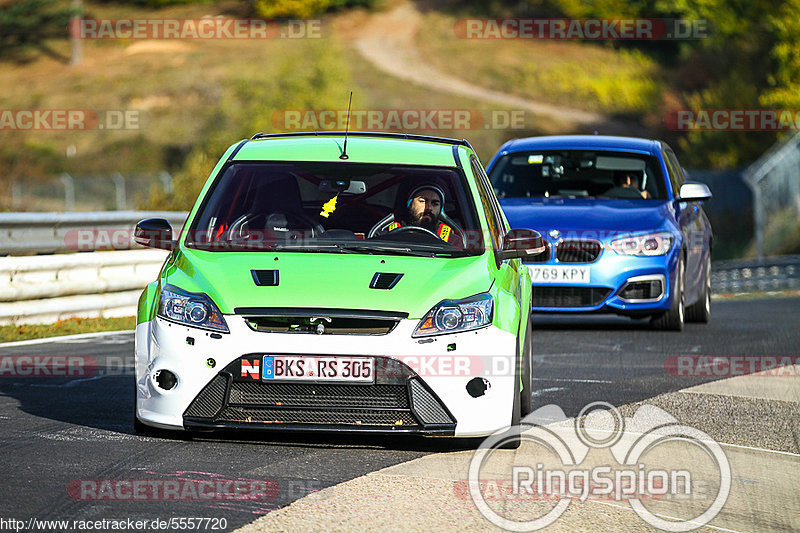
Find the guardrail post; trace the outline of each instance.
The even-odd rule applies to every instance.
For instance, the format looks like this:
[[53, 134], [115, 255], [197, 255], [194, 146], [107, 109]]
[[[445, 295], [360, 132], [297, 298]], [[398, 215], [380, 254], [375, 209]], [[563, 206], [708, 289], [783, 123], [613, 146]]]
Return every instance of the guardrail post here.
[[17, 210], [20, 208], [22, 201], [22, 183], [18, 180], [14, 180], [12, 184], [12, 209]]
[[115, 172], [112, 176], [112, 179], [115, 185], [116, 191], [116, 202], [117, 210], [122, 211], [126, 210], [126, 186], [125, 179], [119, 172]]
[[172, 175], [165, 171], [161, 171], [158, 176], [162, 183], [163, 188], [166, 194], [171, 194], [173, 191], [173, 180]]
[[68, 173], [63, 173], [59, 175], [59, 180], [63, 183], [65, 190], [65, 211], [75, 211], [75, 201], [74, 180]]
[[754, 203], [753, 201], [754, 211], [755, 235], [757, 256], [760, 261], [764, 259], [764, 224], [762, 192], [759, 185], [755, 184], [752, 188]]

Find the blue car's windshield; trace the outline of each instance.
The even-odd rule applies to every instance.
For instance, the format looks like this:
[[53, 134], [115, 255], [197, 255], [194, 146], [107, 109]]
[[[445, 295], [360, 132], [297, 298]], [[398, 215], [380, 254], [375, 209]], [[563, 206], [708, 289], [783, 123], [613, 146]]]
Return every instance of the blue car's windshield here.
[[571, 150], [516, 152], [501, 157], [492, 168], [489, 178], [499, 199], [508, 198], [586, 197], [648, 200], [662, 200], [667, 198], [665, 183], [658, 161], [655, 157], [624, 152]]

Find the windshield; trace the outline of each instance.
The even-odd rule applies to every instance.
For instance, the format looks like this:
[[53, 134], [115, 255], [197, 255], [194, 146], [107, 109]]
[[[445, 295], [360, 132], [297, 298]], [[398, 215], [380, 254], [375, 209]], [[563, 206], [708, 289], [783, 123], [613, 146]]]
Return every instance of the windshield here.
[[610, 198], [633, 200], [663, 200], [667, 198], [665, 184], [658, 161], [655, 157], [624, 152], [565, 150], [561, 151], [537, 151], [512, 153], [501, 157], [492, 168], [490, 179], [498, 198], [534, 198], [567, 197]]
[[232, 164], [225, 169], [209, 190], [191, 224], [185, 246], [213, 250], [262, 250], [346, 253], [374, 253], [437, 256], [459, 256], [483, 253], [484, 249], [474, 206], [466, 190], [465, 178], [458, 170], [449, 168], [351, 163], [249, 162]]

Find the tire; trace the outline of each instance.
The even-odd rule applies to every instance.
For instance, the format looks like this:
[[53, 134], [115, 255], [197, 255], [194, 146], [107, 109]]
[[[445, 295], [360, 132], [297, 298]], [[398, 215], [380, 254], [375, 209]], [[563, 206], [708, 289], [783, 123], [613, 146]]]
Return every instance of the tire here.
[[651, 319], [651, 325], [653, 329], [660, 330], [682, 331], [684, 326], [685, 318], [685, 269], [683, 256], [678, 261], [678, 270], [676, 274], [676, 283], [674, 284], [672, 298], [672, 309]]
[[686, 320], [690, 322], [708, 323], [710, 318], [711, 300], [711, 269], [710, 258], [705, 261], [704, 268], [704, 276], [702, 292], [698, 301], [690, 306], [686, 310]]
[[529, 312], [528, 317], [524, 343], [524, 349], [522, 357], [522, 362], [521, 379], [523, 388], [520, 394], [520, 414], [522, 419], [533, 411], [532, 402], [533, 382], [532, 367], [532, 356], [533, 352], [532, 347], [532, 323]]
[[[523, 394], [524, 390], [513, 396], [513, 403], [511, 423], [511, 427], [503, 434], [498, 438], [497, 443], [493, 447], [499, 449], [518, 449], [521, 443], [520, 434], [521, 408]], [[519, 347], [517, 346], [516, 350], [515, 379], [515, 383], [519, 383], [523, 371], [519, 356]]]

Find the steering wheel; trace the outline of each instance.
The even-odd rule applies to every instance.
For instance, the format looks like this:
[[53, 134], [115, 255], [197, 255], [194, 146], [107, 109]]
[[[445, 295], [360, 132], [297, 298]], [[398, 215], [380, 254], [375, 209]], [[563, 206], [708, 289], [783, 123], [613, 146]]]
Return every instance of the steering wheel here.
[[[266, 218], [271, 215], [282, 215], [288, 220], [290, 216], [306, 224], [311, 230], [311, 238], [318, 238], [325, 230], [323, 226], [306, 214], [301, 212], [295, 212], [289, 213], [276, 212], [267, 214], [260, 214], [247, 213], [241, 216], [231, 224], [228, 234], [230, 239], [234, 239], [237, 233], [241, 233], [243, 228], [257, 219], [262, 216]], [[241, 238], [241, 234], [237, 237]]]
[[436, 238], [437, 239], [445, 242], [441, 237], [432, 231], [426, 228], [418, 226], [410, 225], [408, 226], [401, 226], [390, 231], [389, 233], [393, 233], [395, 234], [403, 232], [412, 231], [417, 231], [422, 232]]

